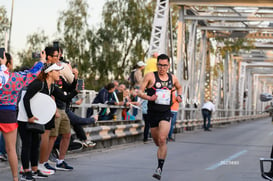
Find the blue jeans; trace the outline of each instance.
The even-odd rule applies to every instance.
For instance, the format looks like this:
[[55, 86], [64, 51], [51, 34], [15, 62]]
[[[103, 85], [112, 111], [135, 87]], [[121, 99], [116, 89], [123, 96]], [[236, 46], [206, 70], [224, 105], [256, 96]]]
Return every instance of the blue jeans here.
[[77, 124], [82, 125], [86, 125], [94, 123], [94, 118], [89, 117], [87, 118], [83, 118], [77, 115], [73, 112], [71, 110], [67, 109], [66, 112], [67, 116], [68, 116], [70, 121], [72, 125]]
[[[211, 116], [211, 111], [210, 111], [206, 109], [202, 109], [203, 123], [204, 130], [208, 130], [210, 128]], [[207, 119], [208, 121], [206, 124]]]
[[176, 123], [177, 116], [177, 112], [173, 112], [172, 110], [171, 114], [172, 113], [171, 123], [170, 130], [168, 136], [168, 138], [172, 138], [173, 131]]
[[6, 154], [5, 146], [5, 142], [3, 134], [1, 132], [0, 139], [0, 154]]

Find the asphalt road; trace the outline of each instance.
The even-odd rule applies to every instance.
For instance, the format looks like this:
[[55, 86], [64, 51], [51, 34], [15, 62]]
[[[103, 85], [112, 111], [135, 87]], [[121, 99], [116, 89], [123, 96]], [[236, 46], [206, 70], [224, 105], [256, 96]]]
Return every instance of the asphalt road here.
[[[260, 172], [259, 157], [269, 157], [271, 152], [273, 132], [273, 126], [271, 122], [271, 118], [257, 120], [213, 128], [211, 132], [205, 132], [202, 130], [189, 131], [182, 133], [176, 135], [176, 142], [168, 142], [168, 155], [165, 163], [161, 180], [170, 181], [244, 181], [257, 181], [262, 180]], [[103, 150], [93, 150], [85, 152], [69, 154], [66, 161], [70, 164], [74, 166], [74, 170], [68, 172], [62, 171], [58, 171], [55, 175], [43, 180], [53, 181], [57, 180], [72, 181], [156, 181], [152, 177], [153, 172], [157, 166], [156, 151], [157, 150], [153, 143], [145, 144], [138, 142], [137, 143], [119, 146]], [[6, 163], [1, 162], [0, 165], [0, 181], [11, 180], [10, 172]]]

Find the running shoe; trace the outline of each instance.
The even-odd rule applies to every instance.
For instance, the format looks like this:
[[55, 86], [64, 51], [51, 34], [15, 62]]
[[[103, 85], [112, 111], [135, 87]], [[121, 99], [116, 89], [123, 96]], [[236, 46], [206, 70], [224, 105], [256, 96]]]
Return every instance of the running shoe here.
[[44, 164], [38, 164], [38, 170], [43, 174], [48, 176], [51, 175], [52, 175], [56, 172], [53, 170], [51, 170], [45, 167], [46, 163]]
[[155, 174], [154, 172], [153, 177], [159, 180], [161, 179], [161, 172], [162, 172], [160, 168], [158, 168], [155, 170]]
[[55, 173], [56, 169], [55, 168], [51, 166], [47, 161], [45, 164], [44, 162], [44, 167], [49, 170], [53, 170]]
[[24, 173], [23, 166], [21, 166], [20, 169], [19, 174], [23, 174]]
[[35, 178], [46, 178], [49, 176], [42, 173], [38, 170], [36, 172], [32, 172], [32, 177]]
[[35, 181], [35, 178], [33, 178], [32, 173], [30, 170], [29, 172], [27, 172], [23, 173], [21, 177], [21, 181]]
[[84, 140], [86, 141], [82, 141], [83, 146], [87, 148], [89, 147], [93, 147], [96, 146], [96, 143], [95, 143], [90, 140]]
[[264, 179], [268, 179], [269, 180], [273, 178], [273, 172], [266, 172], [262, 174], [262, 176]]
[[73, 170], [73, 167], [68, 165], [64, 160], [62, 163], [58, 164], [57, 163], [55, 168], [58, 170], [67, 171]]
[[8, 159], [6, 154], [2, 154], [1, 152], [0, 156], [0, 160], [3, 161], [7, 161]]

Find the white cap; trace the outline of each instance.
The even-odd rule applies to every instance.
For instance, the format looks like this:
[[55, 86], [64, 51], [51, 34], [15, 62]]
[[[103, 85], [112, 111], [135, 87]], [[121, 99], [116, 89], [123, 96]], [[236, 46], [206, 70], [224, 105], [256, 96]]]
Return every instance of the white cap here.
[[143, 61], [139, 61], [138, 63], [137, 61], [137, 66], [139, 67], [146, 66], [146, 65]]
[[60, 65], [58, 65], [55, 63], [46, 68], [44, 72], [47, 73], [54, 70], [62, 70], [64, 67]]

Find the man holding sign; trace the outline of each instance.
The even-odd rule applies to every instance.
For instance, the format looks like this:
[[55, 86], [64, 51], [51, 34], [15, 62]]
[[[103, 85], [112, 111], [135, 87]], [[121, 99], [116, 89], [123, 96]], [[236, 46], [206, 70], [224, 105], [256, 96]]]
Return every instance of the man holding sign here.
[[[167, 138], [170, 128], [171, 112], [170, 108], [172, 103], [171, 104], [172, 97], [171, 99], [172, 93], [170, 92], [177, 90], [177, 96], [176, 98], [178, 102], [182, 102], [182, 88], [176, 77], [168, 72], [170, 65], [170, 61], [168, 55], [162, 54], [157, 57], [157, 72], [151, 72], [146, 74], [143, 80], [138, 96], [144, 99], [148, 100], [148, 117], [150, 124], [151, 132], [154, 142], [158, 148], [157, 154], [158, 160], [158, 166], [153, 176], [155, 178], [159, 180], [161, 179], [161, 174], [163, 167], [164, 162], [167, 154], [167, 146], [166, 142]], [[144, 93], [145, 89], [146, 89], [147, 94]]]

